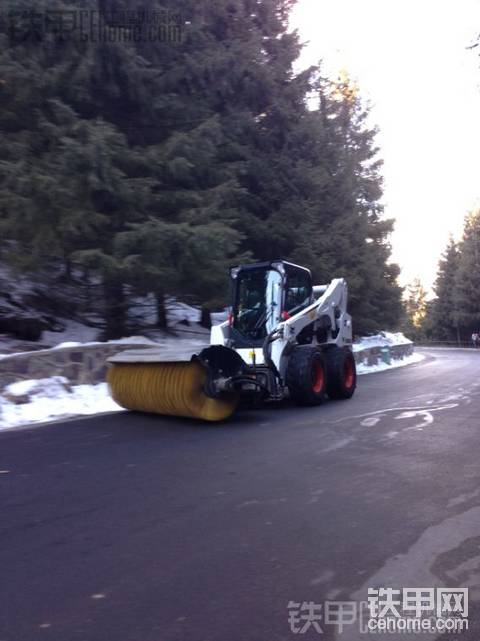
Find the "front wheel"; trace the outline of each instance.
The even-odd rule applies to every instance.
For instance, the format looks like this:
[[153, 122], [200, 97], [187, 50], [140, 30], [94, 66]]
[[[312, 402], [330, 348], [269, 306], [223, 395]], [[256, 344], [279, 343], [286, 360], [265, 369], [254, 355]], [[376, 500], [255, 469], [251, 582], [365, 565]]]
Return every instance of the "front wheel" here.
[[297, 404], [310, 406], [322, 403], [325, 398], [327, 381], [325, 360], [321, 352], [317, 349], [311, 346], [297, 346], [291, 354], [286, 373], [286, 381], [291, 397]]
[[353, 354], [348, 348], [340, 348], [335, 346], [327, 350], [326, 354], [327, 382], [326, 390], [330, 399], [346, 399], [351, 398], [355, 390], [357, 377], [355, 361]]

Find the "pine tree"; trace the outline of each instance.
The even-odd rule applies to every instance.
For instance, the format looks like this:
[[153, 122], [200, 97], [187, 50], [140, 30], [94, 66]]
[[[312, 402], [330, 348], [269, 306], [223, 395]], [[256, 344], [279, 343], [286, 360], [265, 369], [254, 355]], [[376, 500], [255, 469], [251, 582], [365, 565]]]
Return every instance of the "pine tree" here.
[[[208, 247], [205, 242], [182, 245], [190, 252], [189, 260], [183, 251], [178, 257], [187, 277], [180, 283], [178, 279], [162, 278], [157, 298], [175, 290], [178, 295], [192, 295], [208, 304], [219, 303], [227, 283], [227, 264], [253, 257], [265, 257], [266, 249], [272, 256], [287, 255], [295, 222], [277, 209], [289, 196], [289, 184], [285, 171], [292, 159], [285, 154], [280, 171], [270, 161], [278, 162], [278, 151], [288, 133], [287, 106], [291, 118], [297, 120], [302, 109], [307, 84], [293, 79], [292, 65], [299, 52], [297, 37], [287, 33], [286, 15], [291, 2], [266, 1], [260, 4], [249, 2], [185, 3], [186, 14], [192, 26], [183, 49], [174, 51], [174, 73], [159, 79], [158, 94], [175, 97], [168, 114], [188, 114], [188, 119], [173, 121], [170, 130], [148, 151], [158, 184], [150, 209], [150, 217], [169, 224], [171, 232], [175, 233], [173, 225], [179, 225], [178, 233], [187, 233], [205, 237], [204, 229], [215, 229], [216, 252], [211, 253], [210, 265], [192, 247]], [[288, 248], [277, 242], [279, 226], [276, 222], [283, 217], [288, 223]], [[123, 251], [132, 242], [144, 234], [140, 226], [124, 235]], [[159, 270], [158, 260], [165, 252], [156, 251], [152, 271]], [[153, 49], [144, 55], [154, 62]], [[152, 220], [146, 220], [145, 229], [151, 231]], [[186, 269], [189, 262], [198, 269]], [[150, 259], [142, 253], [143, 264]], [[162, 236], [154, 234], [160, 244]], [[223, 257], [217, 255], [222, 247]], [[268, 202], [262, 201], [266, 193]]]
[[455, 318], [461, 328], [463, 340], [468, 339], [472, 331], [478, 331], [480, 327], [480, 298], [478, 294], [480, 290], [480, 211], [475, 211], [466, 216], [464, 226], [463, 237], [459, 247], [458, 267], [456, 271], [454, 293]]
[[381, 166], [375, 141], [376, 130], [367, 128], [368, 109], [363, 105], [356, 86], [344, 77], [335, 83], [318, 76], [316, 86], [319, 108], [310, 113], [309, 129], [317, 143], [313, 150], [312, 167], [312, 184], [310, 202], [304, 209], [303, 221], [299, 229], [299, 244], [294, 256], [309, 255], [317, 277], [324, 281], [335, 275], [345, 276], [349, 284], [351, 306], [356, 332], [360, 333], [398, 327], [401, 317], [401, 290], [396, 281], [399, 271], [397, 266], [389, 263], [390, 247], [388, 239], [393, 227], [393, 221], [384, 219], [381, 201], [382, 191]]
[[434, 289], [436, 296], [429, 309], [428, 318], [432, 338], [437, 340], [454, 341], [459, 341], [459, 320], [456, 307], [456, 276], [458, 268], [459, 256], [459, 252], [457, 244], [451, 237], [439, 263]]
[[[96, 311], [105, 316], [107, 335], [113, 337], [124, 333], [126, 306], [120, 265], [111, 251], [115, 234], [124, 229], [126, 224], [138, 220], [148, 186], [145, 177], [136, 175], [138, 158], [116, 126], [90, 110], [86, 96], [94, 95], [90, 82], [95, 72], [92, 61], [102, 46], [75, 38], [66, 38], [45, 26], [51, 6], [48, 2], [40, 2], [33, 13], [31, 6], [22, 1], [8, 4], [13, 20], [2, 22], [0, 29], [3, 47], [0, 62], [1, 91], [0, 130], [0, 229], [4, 239], [16, 241], [2, 255], [19, 268], [37, 272], [44, 268], [45, 278], [55, 278], [58, 263], [62, 263], [69, 275], [73, 261], [94, 269], [103, 281], [104, 296]], [[78, 81], [78, 68], [83, 68], [85, 77], [79, 84], [72, 83], [72, 78]], [[84, 96], [84, 102], [75, 104], [74, 91]], [[67, 10], [68, 6], [58, 2], [57, 10]], [[37, 24], [32, 15], [41, 17]], [[95, 8], [93, 1], [88, 8]]]
[[420, 330], [427, 314], [427, 293], [419, 278], [415, 278], [407, 288], [407, 295], [405, 301], [405, 307], [408, 319], [415, 331], [416, 330]]

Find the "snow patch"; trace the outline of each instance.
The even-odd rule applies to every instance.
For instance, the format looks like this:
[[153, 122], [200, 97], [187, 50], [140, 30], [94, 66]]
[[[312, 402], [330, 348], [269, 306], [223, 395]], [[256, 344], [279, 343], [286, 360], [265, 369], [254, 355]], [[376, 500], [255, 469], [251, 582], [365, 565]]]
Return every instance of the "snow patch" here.
[[367, 365], [364, 363], [357, 363], [357, 374], [361, 375], [374, 373], [396, 368], [419, 362], [425, 360], [425, 355], [416, 352], [401, 359], [392, 359], [390, 364], [381, 361], [374, 365]]
[[[133, 345], [137, 344], [142, 345], [156, 345], [156, 342], [148, 338], [142, 336], [138, 336], [134, 335], [136, 336], [124, 337], [124, 338], [107, 341], [108, 344], [126, 344]], [[70, 348], [72, 347], [101, 345], [105, 345], [107, 342], [95, 341], [91, 341], [82, 343], [74, 341], [68, 341], [66, 342], [60, 343], [54, 346], [52, 349]]]
[[54, 376], [48, 378], [19, 381], [6, 386], [4, 394], [14, 398], [19, 398], [28, 395], [39, 395], [46, 398], [57, 398], [64, 390], [68, 390], [70, 387], [68, 379], [62, 376]]
[[56, 349], [73, 347], [77, 347], [81, 345], [82, 345], [82, 343], [73, 341], [66, 341], [68, 342], [63, 342], [56, 345], [51, 349]]
[[51, 331], [47, 330], [42, 333], [41, 342], [50, 345], [54, 345], [58, 343], [72, 342], [80, 344], [90, 341], [95, 341], [100, 332], [98, 328], [85, 325], [77, 321], [70, 319], [59, 319], [61, 324], [65, 328], [61, 331]]
[[[58, 376], [52, 378], [17, 382], [6, 387], [6, 397], [0, 397], [0, 428], [10, 428], [18, 426], [46, 422], [61, 418], [118, 411], [124, 411], [109, 396], [107, 384], [101, 383], [94, 385], [78, 385], [69, 387], [67, 379]], [[12, 400], [7, 400], [9, 395], [20, 397], [28, 393], [29, 401], [18, 404]]]
[[367, 348], [400, 345], [412, 344], [412, 341], [406, 337], [403, 333], [399, 332], [395, 333], [384, 331], [377, 334], [360, 338], [355, 341], [353, 345], [353, 351], [360, 351]]

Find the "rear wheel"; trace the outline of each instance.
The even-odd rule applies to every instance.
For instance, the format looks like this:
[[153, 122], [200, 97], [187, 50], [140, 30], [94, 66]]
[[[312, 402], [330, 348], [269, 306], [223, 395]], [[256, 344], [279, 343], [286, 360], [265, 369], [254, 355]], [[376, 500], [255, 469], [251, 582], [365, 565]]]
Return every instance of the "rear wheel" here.
[[322, 353], [312, 346], [297, 346], [292, 353], [287, 367], [286, 378], [286, 383], [289, 389], [291, 398], [299, 405], [316, 405], [322, 403], [325, 398], [326, 386], [326, 368], [324, 359]]
[[326, 360], [327, 378], [327, 386], [326, 390], [328, 395], [331, 399], [347, 399], [352, 397], [356, 387], [356, 377], [357, 379], [355, 360], [352, 352], [348, 349], [343, 349], [335, 346], [328, 350], [325, 355]]

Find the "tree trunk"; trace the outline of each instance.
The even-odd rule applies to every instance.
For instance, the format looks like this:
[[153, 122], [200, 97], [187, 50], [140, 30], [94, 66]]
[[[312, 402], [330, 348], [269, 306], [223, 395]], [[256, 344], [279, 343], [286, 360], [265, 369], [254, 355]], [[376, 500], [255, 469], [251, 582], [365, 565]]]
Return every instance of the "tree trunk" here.
[[163, 291], [157, 291], [155, 295], [156, 299], [157, 319], [156, 324], [158, 328], [163, 329], [167, 329], [168, 325], [167, 310], [166, 312], [165, 297]]
[[205, 328], [207, 329], [211, 329], [212, 324], [211, 319], [211, 314], [209, 309], [205, 307], [201, 307], [201, 314], [200, 325]]
[[123, 283], [118, 279], [110, 278], [104, 280], [103, 287], [104, 291], [105, 313], [105, 339], [116, 339], [125, 336], [126, 330], [126, 316], [127, 304], [123, 287]]

